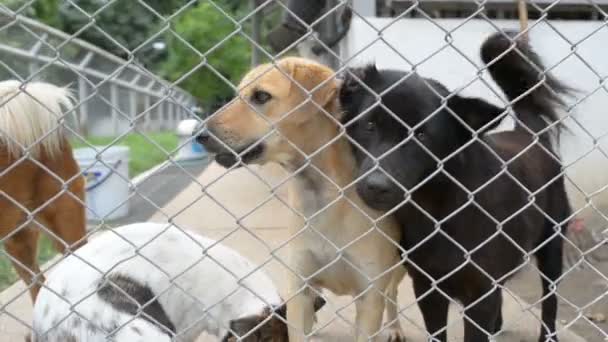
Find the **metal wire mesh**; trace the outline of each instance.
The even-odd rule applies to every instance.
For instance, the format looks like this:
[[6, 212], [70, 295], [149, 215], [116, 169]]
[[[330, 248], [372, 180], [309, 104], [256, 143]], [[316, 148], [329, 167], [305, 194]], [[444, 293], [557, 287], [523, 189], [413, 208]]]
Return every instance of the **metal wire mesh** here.
[[[602, 0], [566, 1], [501, 1], [314, 1], [307, 5], [296, 1], [258, 0], [248, 3], [214, 0], [160, 2], [143, 0], [75, 1], [12, 0], [0, 4], [0, 80], [19, 80], [19, 93], [0, 98], [0, 111], [21, 93], [35, 98], [28, 85], [38, 80], [71, 88], [74, 105], [54, 114], [56, 126], [27, 147], [11, 140], [15, 132], [0, 132], [4, 144], [19, 144], [20, 155], [0, 154], [0, 210], [6, 208], [0, 231], [6, 259], [27, 284], [17, 283], [0, 293], [0, 340], [15, 341], [30, 335], [37, 341], [98, 341], [92, 336], [64, 335], [80, 323], [107, 340], [206, 341], [233, 335], [234, 340], [284, 340], [288, 330], [322, 340], [382, 339], [437, 340], [463, 340], [493, 339], [506, 340], [536, 340], [546, 314], [538, 309], [555, 295], [559, 303], [556, 332], [541, 329], [547, 341], [607, 340], [605, 232], [608, 178], [603, 170], [607, 160], [603, 139], [608, 129], [602, 116], [608, 102], [607, 65], [603, 48], [608, 42], [608, 3]], [[537, 83], [513, 99], [488, 74], [494, 63], [482, 64], [478, 50], [489, 35], [516, 29], [508, 52], [534, 64], [516, 41], [528, 42], [544, 63]], [[551, 73], [575, 90], [559, 109], [559, 118], [539, 129], [530, 126], [517, 105], [548, 85]], [[45, 140], [60, 131], [71, 144], [92, 148], [93, 159], [68, 176], [35, 153]], [[141, 136], [147, 148], [160, 151], [163, 164], [133, 178], [108, 155], [132, 133]], [[417, 80], [440, 103], [415, 124], [386, 97]], [[359, 137], [349, 135], [379, 110], [393, 126], [407, 131], [396, 144], [376, 153]], [[473, 188], [449, 167], [474, 145], [500, 162], [500, 167]], [[473, 138], [438, 156], [419, 129], [446, 115]], [[129, 193], [124, 199], [108, 190], [112, 208], [99, 213], [88, 183], [86, 200], [74, 191], [81, 177], [95, 172], [100, 167]], [[387, 160], [415, 144], [435, 166], [414, 184], [403, 184], [403, 176], [392, 172]], [[377, 173], [387, 178], [393, 188], [405, 194], [396, 207], [374, 211], [361, 195], [361, 184]], [[544, 162], [560, 164], [560, 172], [531, 190], [514, 170], [526, 155], [540, 152], [550, 155]], [[482, 98], [503, 109], [482, 127], [472, 127], [451, 104], [462, 94]], [[522, 246], [505, 227], [534, 210], [550, 227], [550, 237]], [[334, 83], [337, 95], [352, 85], [371, 101], [354, 114], [327, 105], [318, 96]], [[507, 204], [508, 190], [492, 204], [476, 201], [499, 179], [508, 180], [514, 191], [526, 198], [524, 205], [499, 218], [491, 214]], [[310, 85], [283, 61], [293, 53], [327, 65], [332, 74]], [[191, 148], [201, 133], [216, 142], [215, 148], [235, 161], [223, 169], [208, 154], [195, 161], [183, 161], [180, 151]], [[47, 211], [62, 210], [64, 201], [86, 208], [89, 219], [85, 233], [64, 233], [75, 221], [48, 222]], [[428, 209], [452, 195], [419, 197], [437, 177], [449, 181], [451, 190], [464, 193], [462, 203], [450, 203], [450, 212], [437, 217]], [[35, 20], [46, 4], [79, 16], [79, 26], [68, 34]], [[544, 211], [543, 194], [557, 182], [564, 182], [572, 211], [562, 218]], [[508, 242], [522, 259], [497, 278], [491, 273], [494, 266], [513, 262], [496, 250], [488, 266], [475, 261], [497, 239]], [[470, 246], [446, 227], [472, 209], [492, 227], [483, 239], [479, 222], [467, 222], [478, 245]], [[491, 141], [499, 132], [520, 129], [531, 141], [506, 160]], [[533, 261], [553, 240], [566, 248], [562, 270], [552, 277]], [[107, 24], [124, 4], [154, 28], [145, 33], [142, 22], [122, 22], [135, 28], [133, 42]], [[281, 113], [272, 115], [258, 92], [268, 79], [273, 90], [301, 94], [299, 103], [272, 102]], [[61, 252], [39, 270], [32, 253], [39, 231], [51, 238]], [[196, 120], [197, 126], [169, 150], [152, 137], [156, 132], [173, 132], [184, 118]], [[138, 221], [163, 222], [162, 228], [148, 230], [147, 241], [131, 241], [114, 227]], [[433, 274], [453, 256], [440, 248], [432, 251], [431, 263], [416, 263], [426, 244], [439, 240], [451, 246], [463, 263]], [[239, 296], [271, 308], [243, 332], [237, 323], [248, 304], [233, 301]], [[377, 90], [361, 66], [372, 61], [380, 69], [407, 70]], [[46, 305], [37, 330], [28, 296], [41, 286], [43, 297], [56, 296], [55, 306]], [[503, 312], [494, 332], [478, 319], [478, 309], [495, 299]], [[67, 260], [81, 265], [63, 277], [65, 293], [45, 283], [45, 277]], [[26, 167], [38, 170], [56, 189], [43, 197], [32, 179], [18, 182]], [[478, 292], [467, 271], [489, 284], [482, 294], [465, 300], [443, 284], [459, 277], [457, 288], [470, 294]], [[210, 128], [232, 121], [245, 121], [238, 129], [253, 132], [244, 147], [234, 143], [239, 134]], [[432, 331], [428, 314], [443, 315], [441, 308], [427, 309], [438, 297], [452, 308], [443, 325]], [[334, 135], [303, 125], [288, 130], [305, 113], [318, 115]], [[434, 227], [428, 236], [407, 242], [401, 229], [415, 230], [419, 224]], [[130, 304], [109, 304], [115, 311], [97, 313], [104, 291]], [[327, 300], [311, 330], [310, 307], [317, 296]], [[217, 246], [229, 246], [253, 262], [236, 263], [230, 253], [214, 252]], [[122, 286], [115, 274], [140, 278], [139, 291]], [[80, 283], [78, 275], [93, 282], [75, 298], [67, 289]], [[266, 273], [274, 283], [283, 303], [274, 303], [264, 280]], [[277, 153], [273, 164], [260, 166], [253, 155]], [[332, 170], [326, 163], [329, 151], [346, 153]], [[116, 238], [107, 251], [92, 249], [103, 236]], [[160, 39], [167, 54], [152, 62], [152, 48]], [[212, 23], [203, 35], [187, 28], [197, 21]], [[380, 325], [368, 314], [386, 306], [387, 317]], [[545, 144], [544, 136], [562, 126], [567, 128], [559, 138]], [[238, 84], [247, 70], [263, 63], [267, 66]], [[200, 270], [214, 269], [207, 279], [188, 278]], [[406, 209], [418, 211], [419, 222], [409, 222]], [[388, 252], [399, 256], [389, 262], [375, 260]], [[412, 290], [423, 277], [429, 291]], [[80, 247], [99, 259], [93, 261], [77, 253]], [[85, 41], [92, 31], [103, 47]], [[131, 214], [114, 219], [114, 215], [130, 205]], [[167, 323], [160, 319], [155, 304], [168, 314]], [[123, 261], [110, 250], [129, 250]], [[110, 136], [102, 146], [95, 143], [94, 136]], [[404, 265], [414, 279], [401, 280]], [[192, 260], [180, 254], [185, 247], [195, 255]], [[550, 292], [540, 294], [538, 277]], [[265, 335], [275, 319], [280, 327]], [[52, 312], [69, 313], [56, 321]], [[378, 272], [368, 272], [381, 263], [386, 267]], [[147, 287], [154, 291], [145, 297], [140, 290]], [[285, 31], [268, 32], [281, 23]], [[277, 306], [287, 302], [287, 316]], [[19, 218], [10, 222], [9, 207]], [[448, 141], [453, 131], [439, 132]], [[402, 105], [409, 103], [408, 93], [403, 93]], [[389, 289], [393, 276], [399, 288]], [[344, 289], [344, 293], [331, 293], [330, 288]], [[405, 108], [413, 113], [429, 108]], [[308, 260], [296, 253], [313, 253]], [[373, 161], [367, 170], [361, 160]], [[200, 241], [198, 234], [214, 239]], [[290, 40], [278, 34], [294, 34]], [[348, 229], [360, 231], [354, 238]]]

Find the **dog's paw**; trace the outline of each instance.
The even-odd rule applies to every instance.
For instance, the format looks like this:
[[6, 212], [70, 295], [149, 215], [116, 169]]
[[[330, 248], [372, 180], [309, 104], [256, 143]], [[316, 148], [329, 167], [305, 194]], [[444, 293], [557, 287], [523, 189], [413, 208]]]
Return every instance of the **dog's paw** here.
[[405, 335], [400, 327], [393, 327], [395, 328], [390, 328], [388, 331], [388, 342], [406, 342], [406, 338]]

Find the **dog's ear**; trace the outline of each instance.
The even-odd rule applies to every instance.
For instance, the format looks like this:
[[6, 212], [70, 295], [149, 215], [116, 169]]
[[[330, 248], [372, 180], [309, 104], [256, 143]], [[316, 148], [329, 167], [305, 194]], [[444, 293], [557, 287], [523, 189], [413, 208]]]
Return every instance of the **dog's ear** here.
[[282, 304], [281, 306], [277, 307], [276, 307], [274, 312], [278, 315], [284, 318], [286, 318], [286, 304]]
[[262, 320], [261, 316], [257, 315], [251, 315], [230, 321], [230, 330], [227, 334], [222, 340], [222, 342], [228, 342], [237, 341], [241, 337], [246, 335], [259, 325]]
[[341, 103], [350, 103], [353, 95], [364, 88], [363, 84], [368, 83], [371, 78], [378, 74], [378, 71], [375, 64], [368, 64], [362, 67], [352, 68], [348, 68], [343, 71], [342, 78], [342, 82], [339, 95]]
[[[315, 300], [314, 301], [314, 311], [316, 312], [326, 305], [326, 300], [320, 296], [316, 296]], [[286, 318], [286, 304], [284, 304], [279, 307], [275, 308], [274, 312], [278, 315], [284, 318]]]
[[448, 100], [448, 107], [474, 130], [481, 134], [494, 128], [498, 125], [507, 113], [506, 109], [494, 105], [482, 99], [465, 97], [455, 95]]
[[297, 59], [287, 65], [290, 75], [294, 81], [299, 83], [290, 85], [290, 92], [295, 91], [312, 91], [312, 100], [320, 107], [325, 107], [332, 101], [337, 99], [339, 85], [334, 71], [328, 67], [309, 61], [302, 59]]
[[323, 297], [319, 296], [318, 295], [315, 299], [314, 304], [314, 311], [316, 312], [326, 305], [326, 301]]

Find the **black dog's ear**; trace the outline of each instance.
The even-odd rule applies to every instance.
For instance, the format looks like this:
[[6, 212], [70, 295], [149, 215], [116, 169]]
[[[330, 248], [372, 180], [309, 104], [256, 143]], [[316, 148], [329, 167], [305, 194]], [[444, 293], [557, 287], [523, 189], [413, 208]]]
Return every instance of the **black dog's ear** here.
[[477, 98], [472, 98], [455, 95], [448, 100], [448, 106], [451, 110], [468, 124], [470, 128], [481, 134], [494, 128], [498, 125], [507, 114], [507, 109], [496, 106], [484, 100]]
[[275, 308], [274, 312], [278, 315], [283, 318], [286, 318], [286, 304], [283, 304], [279, 307], [275, 307]]
[[362, 89], [363, 89], [362, 82], [363, 84], [367, 83], [370, 79], [378, 74], [378, 70], [373, 62], [362, 67], [352, 68], [348, 68], [344, 70], [342, 78], [342, 83], [340, 91], [340, 99], [341, 103], [350, 102], [352, 94]]

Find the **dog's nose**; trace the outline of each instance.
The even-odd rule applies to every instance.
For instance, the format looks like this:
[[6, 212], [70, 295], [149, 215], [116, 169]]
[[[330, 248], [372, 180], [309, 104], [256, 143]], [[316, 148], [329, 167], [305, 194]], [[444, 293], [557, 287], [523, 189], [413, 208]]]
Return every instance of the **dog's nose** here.
[[374, 197], [383, 197], [391, 191], [393, 185], [390, 179], [381, 171], [374, 171], [363, 180], [363, 187], [365, 191]]
[[206, 128], [201, 131], [200, 131], [196, 137], [196, 141], [200, 144], [205, 145], [210, 141], [211, 137], [211, 136], [208, 130]]
[[404, 199], [402, 190], [381, 170], [375, 170], [360, 181], [357, 185], [357, 191], [366, 204], [372, 208], [385, 211], [393, 208], [400, 204]]

